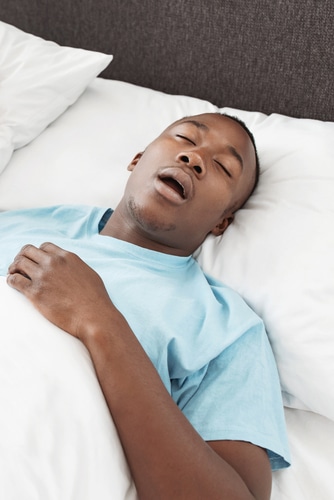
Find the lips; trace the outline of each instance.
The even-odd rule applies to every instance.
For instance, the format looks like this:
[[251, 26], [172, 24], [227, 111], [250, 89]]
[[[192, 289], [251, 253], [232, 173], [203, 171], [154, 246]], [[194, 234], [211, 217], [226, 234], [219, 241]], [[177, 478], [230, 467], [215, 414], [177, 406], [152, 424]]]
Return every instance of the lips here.
[[169, 167], [164, 169], [160, 172], [158, 176], [159, 180], [165, 184], [169, 189], [174, 191], [179, 198], [186, 200], [192, 197], [193, 191], [193, 182], [190, 175], [182, 169], [178, 167]]

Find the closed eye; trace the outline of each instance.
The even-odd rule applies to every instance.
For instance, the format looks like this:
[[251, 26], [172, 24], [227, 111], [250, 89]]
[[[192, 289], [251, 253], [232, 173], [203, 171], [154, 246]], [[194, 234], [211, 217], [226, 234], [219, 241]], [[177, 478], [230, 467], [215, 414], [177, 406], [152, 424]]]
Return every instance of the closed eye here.
[[214, 160], [216, 164], [218, 164], [224, 171], [228, 176], [228, 177], [232, 178], [232, 175], [231, 174], [226, 168], [223, 164], [216, 160]]
[[176, 134], [176, 137], [178, 137], [185, 140], [195, 146], [196, 146], [196, 143], [192, 140], [189, 138], [185, 136], [180, 134]]

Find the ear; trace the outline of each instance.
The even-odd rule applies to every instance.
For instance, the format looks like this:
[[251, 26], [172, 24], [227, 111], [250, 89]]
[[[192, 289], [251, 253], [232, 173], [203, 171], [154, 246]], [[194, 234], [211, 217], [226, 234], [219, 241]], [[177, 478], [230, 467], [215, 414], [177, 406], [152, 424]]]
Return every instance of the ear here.
[[233, 222], [234, 218], [234, 216], [232, 213], [230, 216], [226, 217], [218, 224], [212, 229], [211, 234], [215, 235], [213, 236], [218, 236], [222, 235], [229, 225]]
[[141, 158], [143, 154], [143, 152], [138, 152], [140, 153], [137, 153], [129, 165], [128, 164], [127, 170], [129, 171], [133, 171], [135, 167]]

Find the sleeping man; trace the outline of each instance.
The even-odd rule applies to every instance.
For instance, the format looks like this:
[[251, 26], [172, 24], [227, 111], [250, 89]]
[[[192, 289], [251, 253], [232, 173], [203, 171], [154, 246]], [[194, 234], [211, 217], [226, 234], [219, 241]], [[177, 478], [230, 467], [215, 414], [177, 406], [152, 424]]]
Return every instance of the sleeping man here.
[[258, 177], [257, 153], [251, 133], [236, 119], [216, 113], [184, 118], [172, 124], [142, 152], [137, 154], [129, 166], [130, 175], [122, 198], [115, 210], [78, 206], [64, 206], [7, 212], [0, 215], [0, 272], [7, 275], [8, 284], [23, 293], [46, 318], [82, 341], [90, 353], [98, 379], [117, 429], [140, 498], [158, 500], [270, 499], [271, 471], [288, 466], [289, 456], [279, 382], [273, 356], [262, 322], [234, 291], [203, 273], [192, 255], [209, 233], [220, 236], [232, 221], [236, 210], [242, 206], [254, 190]]

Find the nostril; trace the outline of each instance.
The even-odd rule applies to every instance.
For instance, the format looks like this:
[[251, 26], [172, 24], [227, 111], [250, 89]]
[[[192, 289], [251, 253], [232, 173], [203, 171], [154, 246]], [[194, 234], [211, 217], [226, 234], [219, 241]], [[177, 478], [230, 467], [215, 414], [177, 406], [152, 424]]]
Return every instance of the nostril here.
[[193, 167], [195, 171], [199, 174], [202, 173], [202, 168], [200, 166], [196, 165]]
[[189, 157], [185, 155], [182, 155], [181, 157], [181, 161], [186, 162], [184, 163], [189, 163]]

